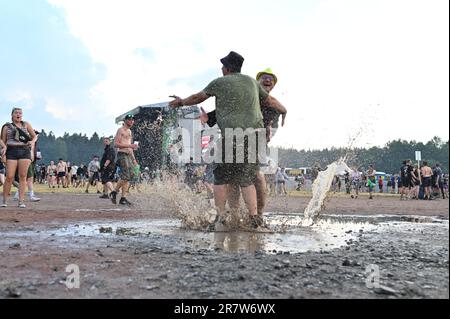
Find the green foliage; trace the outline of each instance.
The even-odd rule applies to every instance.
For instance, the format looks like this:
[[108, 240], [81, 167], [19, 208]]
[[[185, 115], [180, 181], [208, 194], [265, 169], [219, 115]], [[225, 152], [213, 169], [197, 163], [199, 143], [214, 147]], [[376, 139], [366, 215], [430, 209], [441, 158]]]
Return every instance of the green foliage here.
[[[397, 140], [390, 141], [383, 147], [373, 147], [369, 149], [354, 148], [356, 149], [335, 148], [319, 150], [297, 150], [292, 148], [288, 149], [281, 148], [278, 153], [280, 166], [295, 168], [302, 167], [310, 167], [316, 164], [323, 168], [334, 161], [340, 158], [345, 157], [347, 163], [351, 166], [356, 166], [362, 170], [367, 169], [368, 165], [373, 163], [378, 171], [383, 171], [387, 173], [398, 173], [402, 160], [409, 159], [415, 160], [415, 151], [421, 151], [422, 155], [422, 160], [428, 160], [429, 164], [433, 165], [437, 162], [439, 162], [444, 171], [448, 173], [449, 167], [449, 141], [444, 142], [439, 137], [435, 137], [425, 144], [420, 142], [413, 141]], [[52, 132], [47, 133], [43, 130], [39, 135], [38, 146], [42, 154], [43, 158], [40, 162], [48, 163], [52, 160], [56, 162], [60, 158], [78, 164], [82, 163], [87, 164], [91, 159], [93, 155], [97, 155], [101, 156], [103, 153], [103, 145], [101, 137], [95, 132], [90, 139], [84, 134], [74, 134], [70, 135], [66, 133], [61, 137], [56, 138]]]
[[279, 166], [295, 168], [302, 167], [310, 167], [317, 164], [323, 168], [340, 158], [345, 157], [347, 163], [351, 166], [355, 166], [362, 170], [366, 170], [369, 164], [375, 164], [376, 170], [388, 173], [398, 173], [403, 160], [408, 159], [415, 161], [415, 151], [421, 151], [422, 156], [422, 160], [427, 160], [429, 165], [433, 165], [438, 161], [441, 165], [442, 169], [447, 173], [449, 169], [449, 142], [444, 142], [439, 137], [435, 137], [425, 144], [414, 141], [396, 140], [388, 142], [384, 147], [373, 147], [369, 149], [355, 149], [335, 148], [319, 150], [313, 150], [279, 149]]
[[103, 152], [103, 144], [102, 139], [95, 132], [92, 137], [88, 138], [85, 134], [74, 134], [70, 135], [66, 133], [61, 137], [56, 138], [52, 132], [46, 133], [43, 129], [39, 135], [37, 146], [39, 150], [40, 150], [43, 158], [37, 163], [43, 163], [48, 164], [51, 160], [57, 162], [59, 158], [63, 158], [66, 161], [74, 163], [78, 165], [82, 163], [87, 164], [92, 159], [93, 155], [97, 155], [101, 156]]

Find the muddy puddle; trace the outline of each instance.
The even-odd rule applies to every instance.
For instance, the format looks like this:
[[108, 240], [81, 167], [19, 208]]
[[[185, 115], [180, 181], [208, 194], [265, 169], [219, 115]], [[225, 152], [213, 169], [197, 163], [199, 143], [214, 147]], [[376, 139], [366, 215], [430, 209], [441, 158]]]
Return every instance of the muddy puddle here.
[[87, 222], [67, 225], [66, 227], [53, 226], [48, 228], [28, 227], [9, 232], [2, 232], [2, 236], [10, 242], [19, 242], [23, 240], [44, 240], [63, 247], [71, 246], [78, 247], [82, 245], [78, 239], [93, 239], [97, 238], [131, 240], [150, 240], [159, 244], [164, 249], [170, 249], [175, 246], [181, 251], [185, 249], [206, 250], [221, 250], [232, 253], [252, 253], [258, 251], [273, 254], [284, 254], [299, 253], [309, 251], [326, 251], [348, 245], [355, 241], [365, 233], [376, 232], [381, 232], [394, 228], [407, 232], [412, 229], [420, 231], [423, 227], [444, 227], [448, 230], [448, 221], [435, 217], [384, 215], [361, 216], [353, 215], [323, 215], [320, 220], [310, 227], [301, 227], [303, 216], [272, 213], [266, 213], [269, 229], [275, 230], [271, 233], [245, 232], [240, 231], [230, 232], [209, 232], [183, 229], [180, 221], [175, 219], [158, 219], [119, 221]]

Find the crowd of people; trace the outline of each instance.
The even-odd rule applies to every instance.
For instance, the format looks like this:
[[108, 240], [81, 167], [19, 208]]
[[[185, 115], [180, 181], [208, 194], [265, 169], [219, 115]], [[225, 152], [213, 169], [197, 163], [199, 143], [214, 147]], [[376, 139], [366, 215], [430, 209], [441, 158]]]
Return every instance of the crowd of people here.
[[28, 188], [29, 200], [35, 202], [40, 200], [33, 192], [33, 183], [47, 184], [49, 188], [57, 188], [82, 187], [87, 194], [91, 185], [95, 188], [97, 193], [102, 194], [99, 198], [111, 198], [112, 202], [116, 204], [117, 191], [122, 188], [122, 195], [118, 204], [131, 205], [126, 196], [129, 190], [130, 182], [139, 182], [143, 175], [133, 153], [138, 146], [131, 143], [131, 133], [130, 129], [133, 124], [134, 118], [131, 114], [126, 117], [123, 125], [116, 134], [114, 146], [116, 150], [111, 146], [111, 140], [108, 136], [103, 139], [105, 149], [101, 160], [96, 154], [87, 165], [82, 164], [78, 165], [67, 162], [61, 157], [56, 164], [53, 160], [47, 165], [35, 162], [42, 158], [37, 146], [38, 133], [34, 130], [29, 122], [23, 121], [23, 111], [19, 108], [13, 108], [11, 114], [11, 121], [4, 124], [1, 130], [0, 147], [0, 186], [3, 186], [2, 199], [0, 207], [7, 207], [12, 185], [18, 189], [14, 197], [18, 202], [18, 208], [26, 208], [25, 202], [26, 188]]
[[[359, 171], [357, 167], [353, 167], [352, 172], [345, 172], [343, 176], [343, 182], [347, 194], [350, 194], [351, 198], [358, 198], [359, 193], [368, 191], [370, 199], [373, 199], [373, 192], [381, 193], [400, 194], [400, 200], [420, 199], [431, 200], [437, 198], [448, 199], [448, 189], [449, 175], [443, 173], [440, 163], [436, 163], [430, 167], [428, 161], [423, 161], [419, 168], [418, 164], [414, 165], [410, 159], [403, 161], [398, 173], [382, 176], [377, 174], [374, 165], [370, 165], [368, 170], [363, 172]], [[332, 185], [334, 192], [341, 192], [342, 179], [340, 175], [336, 175], [333, 181]]]

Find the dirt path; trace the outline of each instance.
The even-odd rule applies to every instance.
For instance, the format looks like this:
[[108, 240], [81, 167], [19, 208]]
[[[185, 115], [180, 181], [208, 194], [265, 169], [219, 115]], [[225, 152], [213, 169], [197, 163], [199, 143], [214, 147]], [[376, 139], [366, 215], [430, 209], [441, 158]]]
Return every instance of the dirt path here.
[[[108, 201], [89, 194], [43, 194], [41, 203], [28, 203], [28, 208], [23, 210], [14, 207], [0, 208], [0, 298], [260, 298], [448, 298], [448, 214], [449, 200], [419, 201], [403, 201], [390, 197], [378, 197], [370, 201], [364, 197], [354, 200], [340, 196], [332, 198], [327, 202], [324, 214], [363, 215], [415, 215], [440, 217], [435, 220], [424, 219], [422, 223], [407, 223], [395, 218], [388, 224], [378, 223], [375, 227], [362, 229], [340, 248], [296, 253], [280, 250], [270, 251], [256, 248], [250, 252], [230, 252], [226, 250], [227, 236], [222, 238], [221, 247], [216, 241], [205, 245], [195, 245], [196, 241], [212, 236], [217, 240], [218, 235], [197, 233], [188, 238], [183, 231], [165, 233], [153, 230], [142, 235], [83, 233], [83, 227], [113, 222], [118, 224], [136, 221], [166, 220], [172, 216], [165, 208], [152, 203], [151, 197], [146, 199], [147, 207], [119, 210]], [[286, 213], [300, 213], [306, 207], [309, 197], [271, 197], [266, 211]], [[71, 264], [79, 265], [80, 272], [80, 289], [66, 288], [66, 267]], [[368, 289], [366, 268], [378, 266], [381, 287]], [[69, 226], [81, 228], [79, 232], [60, 232]]]

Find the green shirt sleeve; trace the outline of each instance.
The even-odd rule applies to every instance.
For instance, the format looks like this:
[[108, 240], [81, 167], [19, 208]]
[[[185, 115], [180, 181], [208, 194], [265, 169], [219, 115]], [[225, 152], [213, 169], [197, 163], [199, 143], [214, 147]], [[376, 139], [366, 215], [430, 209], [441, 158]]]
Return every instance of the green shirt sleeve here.
[[217, 92], [218, 93], [220, 87], [219, 82], [220, 82], [220, 78], [218, 78], [209, 83], [203, 91], [208, 95], [211, 96], [217, 96]]

